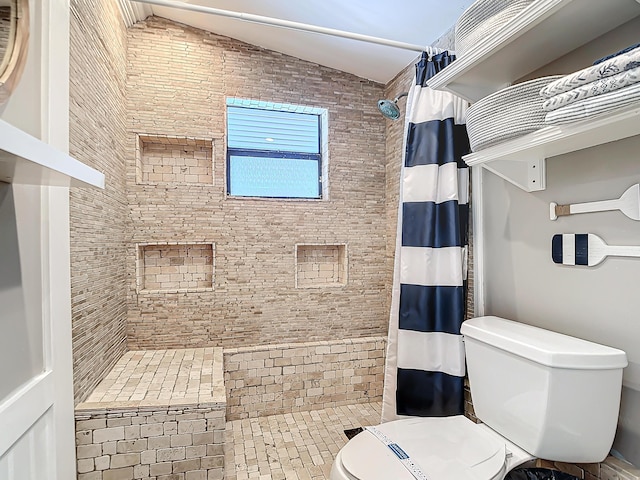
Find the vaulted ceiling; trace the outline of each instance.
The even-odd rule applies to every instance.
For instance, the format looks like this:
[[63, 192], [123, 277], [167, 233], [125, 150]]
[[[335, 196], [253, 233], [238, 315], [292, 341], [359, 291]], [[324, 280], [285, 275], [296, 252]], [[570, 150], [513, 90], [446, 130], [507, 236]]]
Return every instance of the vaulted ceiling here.
[[[460, 15], [473, 0], [244, 0], [188, 0], [183, 3], [286, 20], [425, 46], [433, 43], [453, 26]], [[134, 20], [139, 20], [151, 14], [310, 61], [385, 84], [419, 55], [417, 51], [385, 46], [349, 39], [247, 22], [239, 19], [194, 12], [183, 9], [135, 2], [128, 0], [119, 0], [130, 3], [129, 10], [135, 13]]]

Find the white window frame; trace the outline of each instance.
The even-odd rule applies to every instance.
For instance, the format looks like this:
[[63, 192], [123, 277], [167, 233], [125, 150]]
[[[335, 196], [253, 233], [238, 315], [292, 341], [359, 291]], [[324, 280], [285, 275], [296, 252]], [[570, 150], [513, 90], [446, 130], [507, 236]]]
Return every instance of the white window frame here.
[[[226, 106], [239, 107], [295, 113], [315, 115], [319, 116], [319, 128], [320, 166], [319, 170], [320, 194], [320, 198], [298, 197], [282, 197], [248, 196], [233, 195], [230, 191], [230, 152], [234, 151], [228, 147], [228, 136], [225, 136], [227, 141], [225, 160], [226, 175], [225, 186], [227, 197], [235, 199], [254, 199], [298, 201], [325, 201], [329, 200], [328, 164], [329, 160], [328, 123], [328, 110], [324, 108], [262, 101], [229, 97], [226, 101]], [[228, 118], [225, 112], [225, 119]]]

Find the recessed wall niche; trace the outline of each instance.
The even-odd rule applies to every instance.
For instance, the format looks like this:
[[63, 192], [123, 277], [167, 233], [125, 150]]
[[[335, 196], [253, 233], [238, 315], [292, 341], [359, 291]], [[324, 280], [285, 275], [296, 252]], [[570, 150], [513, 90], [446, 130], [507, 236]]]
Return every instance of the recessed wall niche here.
[[158, 243], [145, 243], [137, 244], [136, 270], [137, 274], [137, 293], [199, 292], [213, 291], [215, 243], [160, 242]]
[[136, 151], [136, 184], [172, 184], [213, 185], [213, 140], [188, 137], [165, 136], [137, 134]]
[[296, 288], [342, 287], [347, 284], [347, 274], [348, 270], [347, 251], [346, 244], [296, 244], [295, 254], [296, 274], [295, 280]]

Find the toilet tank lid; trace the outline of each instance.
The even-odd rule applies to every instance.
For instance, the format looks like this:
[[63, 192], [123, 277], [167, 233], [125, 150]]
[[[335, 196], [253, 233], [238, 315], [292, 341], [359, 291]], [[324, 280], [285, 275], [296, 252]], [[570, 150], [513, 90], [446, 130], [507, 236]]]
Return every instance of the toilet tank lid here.
[[626, 355], [624, 351], [577, 338], [494, 316], [487, 316], [470, 319], [464, 322], [461, 328], [461, 332], [464, 336], [487, 344], [540, 364], [556, 368], [585, 369], [593, 370], [600, 369], [617, 369], [626, 367], [628, 363]]

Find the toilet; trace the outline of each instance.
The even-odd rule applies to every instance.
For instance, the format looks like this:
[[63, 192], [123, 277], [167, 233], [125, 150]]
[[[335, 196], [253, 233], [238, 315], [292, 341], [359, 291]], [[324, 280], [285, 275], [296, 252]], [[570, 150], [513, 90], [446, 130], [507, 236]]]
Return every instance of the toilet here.
[[367, 428], [351, 440], [337, 453], [329, 480], [503, 480], [509, 471], [535, 458], [574, 463], [602, 462], [610, 450], [616, 430], [621, 393], [623, 368], [627, 366], [626, 353], [620, 350], [501, 318], [488, 316], [471, 319], [463, 323], [461, 331], [464, 336], [468, 373], [475, 413], [483, 423], [477, 424], [462, 415], [447, 417], [411, 417]]

